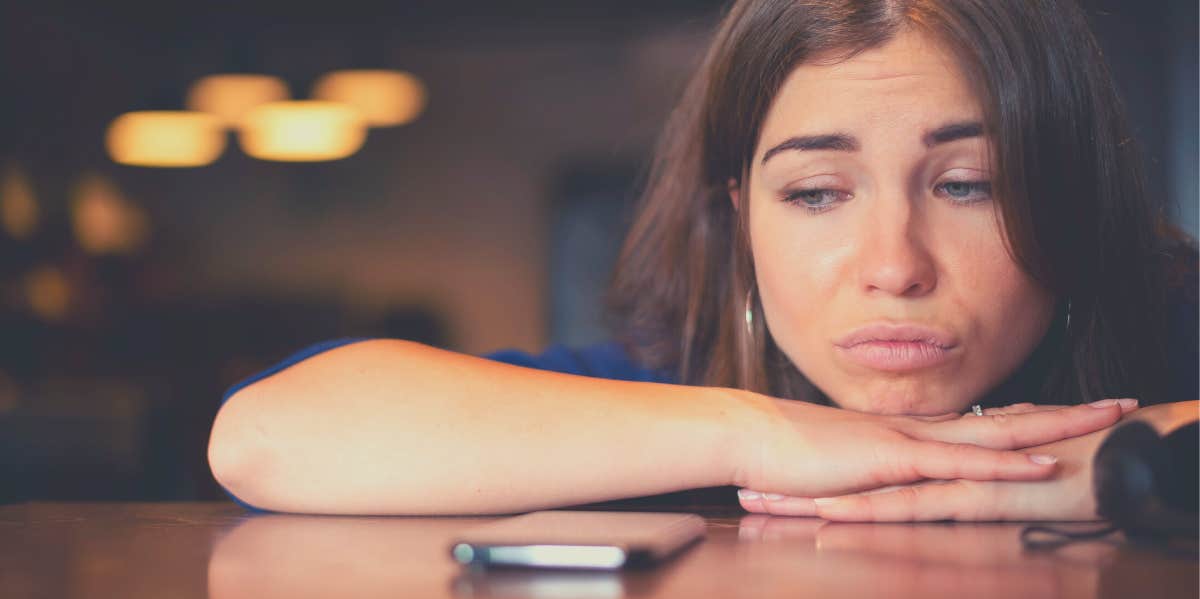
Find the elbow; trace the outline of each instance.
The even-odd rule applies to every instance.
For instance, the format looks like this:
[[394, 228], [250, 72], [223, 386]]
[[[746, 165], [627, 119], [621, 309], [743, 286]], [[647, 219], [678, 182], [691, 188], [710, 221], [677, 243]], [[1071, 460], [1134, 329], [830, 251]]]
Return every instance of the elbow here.
[[263, 506], [260, 498], [262, 494], [261, 484], [270, 468], [266, 464], [268, 454], [251, 416], [249, 392], [253, 390], [253, 385], [239, 391], [226, 402], [217, 413], [210, 435], [207, 451], [209, 467], [216, 482], [234, 497], [250, 506]]

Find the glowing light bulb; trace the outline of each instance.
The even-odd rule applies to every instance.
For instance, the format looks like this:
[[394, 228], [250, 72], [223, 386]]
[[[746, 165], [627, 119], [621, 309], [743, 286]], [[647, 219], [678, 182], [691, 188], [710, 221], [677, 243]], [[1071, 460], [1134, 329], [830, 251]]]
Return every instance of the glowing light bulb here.
[[32, 185], [23, 170], [14, 165], [7, 168], [0, 179], [0, 225], [7, 234], [18, 240], [28, 239], [35, 231], [39, 220], [39, 208], [34, 196]]
[[183, 111], [142, 111], [126, 113], [118, 117], [110, 124], [106, 136], [106, 143], [109, 154], [115, 162], [138, 166], [165, 167], [190, 167], [208, 165], [217, 159], [223, 150], [226, 142], [225, 135], [218, 118], [206, 113]]
[[329, 73], [319, 79], [314, 86], [312, 96], [317, 99], [347, 103], [359, 110], [370, 125], [380, 127], [401, 125], [415, 120], [422, 112], [426, 104], [426, 89], [419, 79], [407, 72], [387, 70], [342, 70]]
[[51, 266], [42, 266], [30, 272], [25, 279], [25, 290], [26, 298], [32, 311], [39, 317], [46, 321], [55, 322], [63, 320], [67, 315], [70, 305], [71, 290], [66, 278], [59, 269]]
[[111, 181], [99, 175], [91, 174], [83, 177], [75, 189], [70, 207], [73, 232], [80, 247], [91, 254], [118, 254], [135, 252], [143, 246], [149, 234], [149, 220], [143, 210], [124, 196]]
[[366, 121], [354, 108], [342, 103], [310, 100], [268, 103], [260, 106], [250, 112], [243, 121], [239, 137], [240, 145], [247, 154], [256, 158], [279, 161], [319, 161], [336, 160], [350, 156], [363, 145], [366, 135]]
[[260, 105], [267, 103], [286, 100], [290, 98], [288, 87], [282, 79], [273, 76], [257, 74], [217, 74], [204, 77], [193, 83], [188, 92], [186, 103], [189, 109], [215, 115], [226, 127], [237, 127], [248, 112]]

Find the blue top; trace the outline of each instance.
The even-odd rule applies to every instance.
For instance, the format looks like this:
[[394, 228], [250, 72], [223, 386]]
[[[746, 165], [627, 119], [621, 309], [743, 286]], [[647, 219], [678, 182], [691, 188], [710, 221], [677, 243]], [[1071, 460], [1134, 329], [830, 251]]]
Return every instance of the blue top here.
[[[560, 345], [549, 346], [542, 354], [534, 355], [516, 350], [503, 350], [483, 356], [499, 362], [543, 370], [607, 379], [646, 382], [674, 383], [674, 375], [668, 371], [648, 369], [635, 363], [618, 343], [611, 342], [575, 349]], [[344, 338], [321, 342], [310, 346], [288, 357], [277, 364], [238, 383], [228, 390], [221, 401], [222, 405], [235, 393], [252, 384], [282, 371], [295, 364], [324, 352], [367, 339], [363, 338]], [[246, 503], [223, 487], [225, 491], [237, 504], [254, 511], [266, 511]]]

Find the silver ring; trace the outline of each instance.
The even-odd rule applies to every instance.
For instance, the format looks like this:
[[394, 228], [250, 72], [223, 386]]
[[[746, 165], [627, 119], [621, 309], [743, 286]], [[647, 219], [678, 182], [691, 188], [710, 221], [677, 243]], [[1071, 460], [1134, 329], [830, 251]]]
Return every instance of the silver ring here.
[[971, 406], [971, 410], [975, 416], [983, 416], [984, 412], [980, 404], [976, 404]]

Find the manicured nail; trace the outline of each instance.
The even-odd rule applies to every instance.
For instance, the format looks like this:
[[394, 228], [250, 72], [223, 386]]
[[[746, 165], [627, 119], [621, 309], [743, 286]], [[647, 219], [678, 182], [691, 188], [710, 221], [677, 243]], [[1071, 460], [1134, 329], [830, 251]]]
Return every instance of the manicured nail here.
[[1116, 400], [1122, 409], [1128, 410], [1132, 410], [1137, 408], [1139, 404], [1138, 400], [1133, 398], [1124, 398]]
[[768, 493], [763, 495], [763, 498], [769, 501], [778, 501], [784, 499], [784, 495], [778, 494]]
[[757, 492], [751, 490], [745, 489], [739, 489], [737, 493], [738, 493], [739, 498], [746, 500], [757, 500], [761, 498], [761, 494]]
[[1057, 457], [1043, 454], [1031, 454], [1029, 457], [1030, 461], [1036, 464], [1042, 465], [1053, 464], [1057, 462]]
[[1114, 405], [1118, 405], [1118, 400], [1114, 399], [1105, 399], [1093, 402], [1087, 405], [1096, 408], [1103, 408], [1110, 407]]
[[838, 499], [833, 497], [827, 497], [823, 498], [813, 498], [814, 503], [820, 506], [828, 506], [832, 505], [838, 501]]

